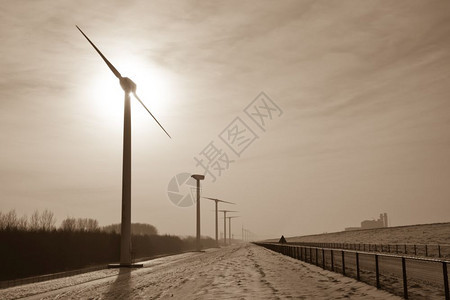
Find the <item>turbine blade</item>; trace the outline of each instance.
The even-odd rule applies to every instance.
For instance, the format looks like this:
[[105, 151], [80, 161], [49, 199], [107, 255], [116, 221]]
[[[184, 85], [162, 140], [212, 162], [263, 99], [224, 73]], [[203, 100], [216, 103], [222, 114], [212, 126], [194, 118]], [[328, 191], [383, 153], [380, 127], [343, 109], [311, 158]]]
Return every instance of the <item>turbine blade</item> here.
[[226, 201], [214, 198], [207, 197], [203, 197], [203, 198], [211, 200], [225, 203], [232, 204], [237, 204], [235, 203]]
[[117, 70], [108, 60], [93, 43], [84, 33], [80, 28], [76, 25], [77, 28], [94, 48], [108, 66], [110, 69], [118, 79], [121, 79], [122, 77], [120, 73]]
[[159, 122], [155, 117], [145, 105], [137, 95], [134, 91], [133, 93], [135, 97], [142, 105], [148, 112], [153, 118], [161, 128], [167, 135], [170, 139], [171, 137], [168, 133]]
[[235, 203], [222, 200], [217, 200], [220, 202], [231, 204], [237, 204]]
[[219, 201], [221, 200], [213, 198], [207, 197], [201, 197], [203, 198], [215, 201]]

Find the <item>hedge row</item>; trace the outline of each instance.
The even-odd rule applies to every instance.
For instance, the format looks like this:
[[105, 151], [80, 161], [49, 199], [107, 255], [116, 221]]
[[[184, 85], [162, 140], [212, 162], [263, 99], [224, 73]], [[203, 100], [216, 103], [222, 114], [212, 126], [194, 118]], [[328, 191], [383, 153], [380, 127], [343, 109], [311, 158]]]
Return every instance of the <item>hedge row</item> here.
[[[82, 268], [94, 265], [113, 263], [119, 261], [120, 253], [120, 235], [115, 233], [95, 232], [83, 232], [45, 231], [37, 232], [29, 231], [0, 231], [0, 281], [60, 272]], [[150, 257], [156, 255], [178, 253], [194, 249], [194, 238], [182, 239], [175, 236], [143, 235], [145, 236], [132, 236], [132, 246], [134, 258]], [[214, 241], [209, 238], [201, 240], [204, 248], [214, 246]]]

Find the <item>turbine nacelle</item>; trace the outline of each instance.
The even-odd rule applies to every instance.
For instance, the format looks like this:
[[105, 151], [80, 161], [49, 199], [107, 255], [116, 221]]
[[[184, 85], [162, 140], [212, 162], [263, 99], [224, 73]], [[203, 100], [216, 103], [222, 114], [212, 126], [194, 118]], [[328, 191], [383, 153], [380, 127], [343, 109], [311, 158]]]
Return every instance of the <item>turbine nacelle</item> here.
[[125, 92], [125, 93], [129, 94], [130, 92], [135, 93], [136, 93], [136, 85], [130, 78], [126, 77], [121, 77], [120, 80], [120, 84], [122, 88]]

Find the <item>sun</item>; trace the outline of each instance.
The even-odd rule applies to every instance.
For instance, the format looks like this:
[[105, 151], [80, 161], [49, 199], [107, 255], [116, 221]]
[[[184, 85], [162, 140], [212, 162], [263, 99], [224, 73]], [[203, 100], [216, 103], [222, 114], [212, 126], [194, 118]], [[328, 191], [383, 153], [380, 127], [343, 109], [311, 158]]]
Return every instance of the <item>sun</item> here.
[[[136, 93], [146, 106], [159, 121], [162, 121], [158, 118], [167, 114], [168, 105], [173, 97], [173, 89], [171, 86], [172, 81], [170, 73], [154, 64], [144, 61], [137, 56], [127, 55], [121, 59], [113, 56], [110, 60], [123, 77], [128, 77], [136, 83], [137, 87]], [[93, 100], [97, 109], [97, 113], [108, 120], [114, 119], [123, 118], [124, 102], [124, 92], [120, 86], [119, 81], [106, 66], [102, 66], [105, 70], [100, 72], [93, 81]], [[133, 122], [139, 122], [146, 118], [151, 118], [145, 110], [131, 94], [132, 118]]]

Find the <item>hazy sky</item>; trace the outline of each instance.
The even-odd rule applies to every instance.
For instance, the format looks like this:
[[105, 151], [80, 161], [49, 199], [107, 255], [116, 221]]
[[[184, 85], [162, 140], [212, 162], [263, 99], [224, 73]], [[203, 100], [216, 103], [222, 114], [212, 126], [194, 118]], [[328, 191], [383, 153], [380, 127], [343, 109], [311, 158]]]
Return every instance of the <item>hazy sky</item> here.
[[[137, 83], [139, 95], [173, 137], [169, 139], [139, 104], [132, 101], [133, 134], [132, 221], [154, 224], [161, 233], [195, 235], [195, 209], [176, 207], [167, 196], [168, 184], [172, 177], [182, 172], [203, 173], [195, 161], [211, 142], [233, 161], [213, 183], [210, 176], [203, 184], [203, 195], [236, 202], [237, 206], [221, 206], [239, 211], [232, 225], [237, 236], [242, 225], [263, 237], [285, 235], [290, 236], [343, 230], [387, 211], [392, 226], [449, 221], [450, 201], [450, 11], [450, 1], [101, 1], [4, 1], [0, 2], [0, 205], [3, 212], [13, 209], [20, 215], [48, 209], [54, 212], [59, 222], [68, 216], [94, 218], [102, 225], [120, 222], [122, 157], [123, 93], [117, 80], [74, 26], [78, 24], [124, 76], [129, 76]], [[233, 153], [219, 136], [238, 117], [259, 137], [238, 156]], [[243, 111], [263, 90], [283, 112], [267, 120], [264, 132]], [[213, 236], [213, 203], [202, 201], [202, 234]]]

